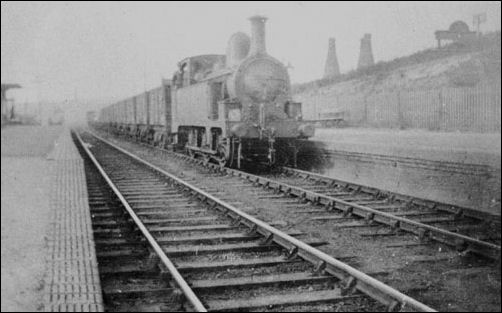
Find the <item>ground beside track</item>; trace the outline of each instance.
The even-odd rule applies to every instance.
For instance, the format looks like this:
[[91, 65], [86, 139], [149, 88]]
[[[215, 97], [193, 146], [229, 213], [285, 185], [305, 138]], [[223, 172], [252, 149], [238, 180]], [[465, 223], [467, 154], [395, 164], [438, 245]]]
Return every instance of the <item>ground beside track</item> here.
[[43, 234], [47, 232], [50, 220], [50, 213], [48, 184], [49, 164], [45, 157], [53, 147], [54, 142], [61, 132], [62, 127], [16, 126], [2, 128], [1, 135], [1, 280], [1, 311], [35, 311], [41, 309], [43, 294], [42, 290], [45, 267], [43, 260], [46, 253], [46, 238]]
[[25, 160], [27, 159], [6, 158], [2, 156], [1, 161], [1, 284], [1, 311], [23, 311], [27, 312], [39, 310], [43, 299], [42, 289], [45, 268], [43, 260], [46, 252], [46, 238], [42, 234], [46, 234], [49, 224], [50, 212], [47, 185], [48, 171], [46, 161], [39, 159]]
[[1, 153], [1, 311], [100, 311], [101, 292], [96, 276], [88, 272], [96, 267], [90, 255], [94, 250], [92, 240], [86, 235], [88, 230], [86, 218], [90, 221], [89, 210], [85, 193], [85, 179], [82, 161], [71, 140], [69, 130], [60, 126], [14, 126], [2, 128]]

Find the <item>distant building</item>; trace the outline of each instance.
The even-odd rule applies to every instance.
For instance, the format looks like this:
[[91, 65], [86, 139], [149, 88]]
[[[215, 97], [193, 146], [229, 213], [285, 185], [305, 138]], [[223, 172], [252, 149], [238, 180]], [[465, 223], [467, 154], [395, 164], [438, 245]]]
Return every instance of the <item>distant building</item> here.
[[371, 34], [367, 33], [368, 34], [365, 34], [361, 40], [360, 51], [359, 59], [357, 68], [359, 69], [374, 65], [374, 59], [372, 51], [371, 40]]
[[12, 99], [8, 99], [6, 95], [7, 90], [15, 88], [20, 88], [22, 87], [18, 84], [1, 84], [1, 120], [2, 124], [6, 121], [14, 118], [14, 106], [13, 101]]
[[439, 49], [441, 46], [441, 41], [446, 40], [456, 42], [463, 42], [475, 39], [476, 37], [476, 32], [470, 31], [469, 27], [465, 22], [461, 21], [455, 21], [450, 25], [449, 30], [439, 30], [435, 32], [435, 36], [437, 41], [438, 47]]
[[324, 74], [323, 78], [330, 78], [335, 77], [340, 75], [339, 65], [338, 62], [337, 58], [336, 49], [335, 39], [333, 38], [329, 38], [328, 51], [327, 57], [325, 65]]

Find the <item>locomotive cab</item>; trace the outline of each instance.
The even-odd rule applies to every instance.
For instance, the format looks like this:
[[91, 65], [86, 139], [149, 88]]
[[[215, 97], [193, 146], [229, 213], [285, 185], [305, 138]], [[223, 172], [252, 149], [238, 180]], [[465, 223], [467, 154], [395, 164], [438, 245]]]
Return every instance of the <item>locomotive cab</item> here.
[[201, 55], [187, 58], [183, 60], [178, 63], [178, 70], [174, 73], [172, 83], [176, 88], [181, 88], [189, 86], [201, 81], [210, 74], [223, 66], [225, 60], [225, 56], [221, 55], [209, 54], [211, 55]]

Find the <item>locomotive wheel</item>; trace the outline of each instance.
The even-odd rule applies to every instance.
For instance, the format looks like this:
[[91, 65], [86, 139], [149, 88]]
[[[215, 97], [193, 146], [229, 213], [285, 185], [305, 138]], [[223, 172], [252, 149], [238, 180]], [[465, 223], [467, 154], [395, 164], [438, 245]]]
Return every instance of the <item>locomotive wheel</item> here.
[[202, 161], [204, 166], [207, 166], [209, 163], [210, 158], [209, 157], [207, 154], [203, 154], [202, 157]]
[[222, 145], [220, 145], [217, 150], [218, 152], [218, 157], [214, 159], [216, 159], [218, 163], [221, 168], [226, 167], [230, 159], [226, 146]]
[[215, 158], [213, 158], [218, 164], [220, 167], [220, 168], [224, 168], [228, 164], [228, 160], [227, 160], [223, 157], [224, 158], [217, 157]]
[[194, 153], [191, 149], [187, 148], [187, 152], [189, 156], [189, 157], [194, 158], [195, 158], [195, 154]]

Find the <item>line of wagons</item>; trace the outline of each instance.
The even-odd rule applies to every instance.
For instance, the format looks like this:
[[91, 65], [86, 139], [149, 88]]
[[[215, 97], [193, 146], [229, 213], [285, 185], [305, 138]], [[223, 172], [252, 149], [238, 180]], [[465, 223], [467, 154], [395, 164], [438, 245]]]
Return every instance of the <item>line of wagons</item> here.
[[170, 80], [163, 80], [161, 86], [118, 102], [102, 109], [100, 119], [104, 121], [111, 121], [108, 125], [110, 131], [118, 135], [125, 135], [132, 139], [138, 140], [156, 146], [167, 147], [168, 143], [167, 138], [167, 130], [171, 127], [170, 123], [171, 119], [171, 109]]

